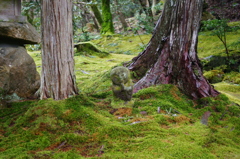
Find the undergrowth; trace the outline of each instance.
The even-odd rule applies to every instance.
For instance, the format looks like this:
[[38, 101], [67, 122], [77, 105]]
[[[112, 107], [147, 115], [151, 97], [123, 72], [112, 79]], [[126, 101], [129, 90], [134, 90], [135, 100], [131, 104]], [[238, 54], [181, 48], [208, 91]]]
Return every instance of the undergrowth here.
[[[240, 120], [239, 116], [240, 112], [239, 106], [231, 103], [225, 95], [220, 95], [214, 98], [204, 98], [197, 101], [193, 101], [181, 93], [176, 86], [170, 85], [161, 85], [141, 90], [133, 96], [134, 106], [131, 108], [124, 108], [114, 109], [109, 104], [109, 99], [105, 96], [111, 96], [111, 90], [107, 90], [87, 95], [83, 93], [77, 96], [61, 101], [55, 101], [51, 99], [38, 101], [29, 101], [13, 103], [6, 108], [1, 110], [0, 117], [2, 125], [0, 127], [1, 132], [0, 141], [0, 158], [7, 158], [96, 158], [100, 157], [105, 158], [239, 158], [240, 150], [239, 142], [240, 128], [239, 124]], [[208, 111], [212, 112], [207, 125], [201, 124], [202, 115]]]

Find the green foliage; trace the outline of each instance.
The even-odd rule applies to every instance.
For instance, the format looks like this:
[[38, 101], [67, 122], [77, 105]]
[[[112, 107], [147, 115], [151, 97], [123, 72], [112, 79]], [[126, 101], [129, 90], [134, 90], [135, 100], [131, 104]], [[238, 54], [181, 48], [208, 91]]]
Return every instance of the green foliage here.
[[22, 14], [25, 16], [27, 16], [28, 22], [32, 24], [38, 31], [40, 31], [41, 23], [40, 17], [40, 13], [41, 7], [39, 1], [24, 1], [26, 2], [22, 2]]
[[225, 32], [230, 31], [231, 28], [229, 27], [227, 23], [229, 21], [225, 19], [221, 20], [215, 19], [213, 20], [203, 21], [203, 25], [201, 29], [203, 31], [212, 31], [212, 35], [215, 35], [221, 37], [225, 36], [225, 34], [224, 36]]
[[217, 36], [220, 41], [221, 41], [224, 46], [225, 50], [225, 52], [227, 55], [228, 62], [230, 61], [229, 54], [229, 52], [227, 42], [227, 38], [226, 36], [227, 32], [233, 31], [239, 29], [238, 27], [229, 27], [227, 22], [229, 21], [225, 19], [221, 20], [215, 19], [213, 20], [203, 21], [203, 25], [202, 30], [205, 31], [211, 31], [211, 35]]
[[138, 23], [137, 27], [134, 27], [133, 31], [136, 32], [143, 30], [148, 34], [151, 34], [153, 32], [154, 26], [151, 21], [152, 17], [150, 17], [144, 14], [139, 15], [138, 13], [136, 16], [135, 16], [138, 22]]

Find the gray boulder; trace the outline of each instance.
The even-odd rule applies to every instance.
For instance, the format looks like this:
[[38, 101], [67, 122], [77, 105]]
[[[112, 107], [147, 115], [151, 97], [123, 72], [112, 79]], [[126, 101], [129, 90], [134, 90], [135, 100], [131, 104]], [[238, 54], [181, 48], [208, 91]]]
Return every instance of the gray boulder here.
[[11, 43], [18, 44], [37, 44], [41, 42], [41, 38], [40, 35], [32, 25], [27, 22], [18, 23], [16, 22], [2, 22], [4, 21], [0, 22], [0, 43], [8, 43], [13, 44]]
[[40, 77], [38, 72], [37, 72], [35, 63], [31, 56], [27, 53], [26, 49], [22, 46], [5, 44], [0, 44], [0, 88], [4, 90], [5, 93], [9, 95], [13, 94], [17, 94], [19, 97], [24, 98], [29, 98], [33, 97], [35, 92], [37, 91], [40, 86]]

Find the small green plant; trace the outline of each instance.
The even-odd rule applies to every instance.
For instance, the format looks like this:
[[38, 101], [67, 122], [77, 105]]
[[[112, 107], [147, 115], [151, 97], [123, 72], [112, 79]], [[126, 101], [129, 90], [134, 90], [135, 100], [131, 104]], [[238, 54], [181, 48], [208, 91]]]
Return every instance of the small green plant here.
[[228, 61], [230, 61], [229, 54], [229, 50], [227, 44], [227, 40], [226, 36], [227, 32], [233, 31], [233, 28], [229, 27], [227, 23], [229, 21], [225, 19], [220, 20], [216, 19], [213, 20], [204, 21], [203, 23], [204, 25], [203, 24], [202, 30], [205, 31], [209, 30], [213, 33], [210, 34], [213, 35], [217, 36], [219, 40], [223, 43], [225, 49], [225, 53], [226, 51]]

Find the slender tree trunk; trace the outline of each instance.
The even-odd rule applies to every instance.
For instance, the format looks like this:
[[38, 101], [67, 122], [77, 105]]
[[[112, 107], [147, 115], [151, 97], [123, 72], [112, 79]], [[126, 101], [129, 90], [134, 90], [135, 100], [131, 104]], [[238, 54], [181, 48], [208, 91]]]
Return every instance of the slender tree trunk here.
[[139, 0], [139, 2], [142, 7], [144, 12], [145, 12], [146, 16], [148, 16], [149, 22], [152, 23], [153, 23], [153, 15], [150, 7], [149, 6], [149, 1], [147, 0], [145, 0], [145, 3], [143, 0]]
[[197, 54], [197, 41], [199, 25], [201, 17], [203, 0], [167, 0], [164, 7], [164, 11], [158, 21], [153, 35], [145, 50], [140, 54], [134, 58], [132, 63], [130, 64], [129, 69], [136, 72], [137, 76], [142, 77], [134, 86], [134, 92], [152, 85], [161, 84], [168, 84], [168, 83], [177, 85], [183, 92], [195, 99], [210, 96], [215, 96], [219, 94], [208, 82], [203, 76], [202, 69]]
[[92, 12], [93, 10], [93, 13], [99, 24], [101, 26], [103, 22], [102, 16], [96, 4], [92, 4], [90, 5]]
[[112, 16], [110, 8], [110, 0], [102, 0], [102, 12], [103, 22], [101, 26], [102, 27], [101, 30], [101, 34], [112, 34], [114, 33], [114, 29], [113, 25]]
[[118, 0], [115, 0], [115, 3], [117, 8], [116, 13], [119, 17], [119, 19], [121, 23], [124, 30], [125, 32], [127, 30], [128, 26], [127, 21], [126, 23], [125, 17], [121, 10], [121, 7], [119, 5]]
[[41, 99], [50, 98], [57, 100], [68, 98], [69, 96], [77, 94], [78, 92], [75, 79], [74, 68], [73, 36], [72, 21], [72, 0], [41, 0], [42, 10], [42, 63], [41, 86], [40, 91]]
[[156, 9], [155, 9], [157, 2], [156, 0], [152, 0], [152, 7], [151, 5], [152, 15], [155, 16], [156, 14]]

